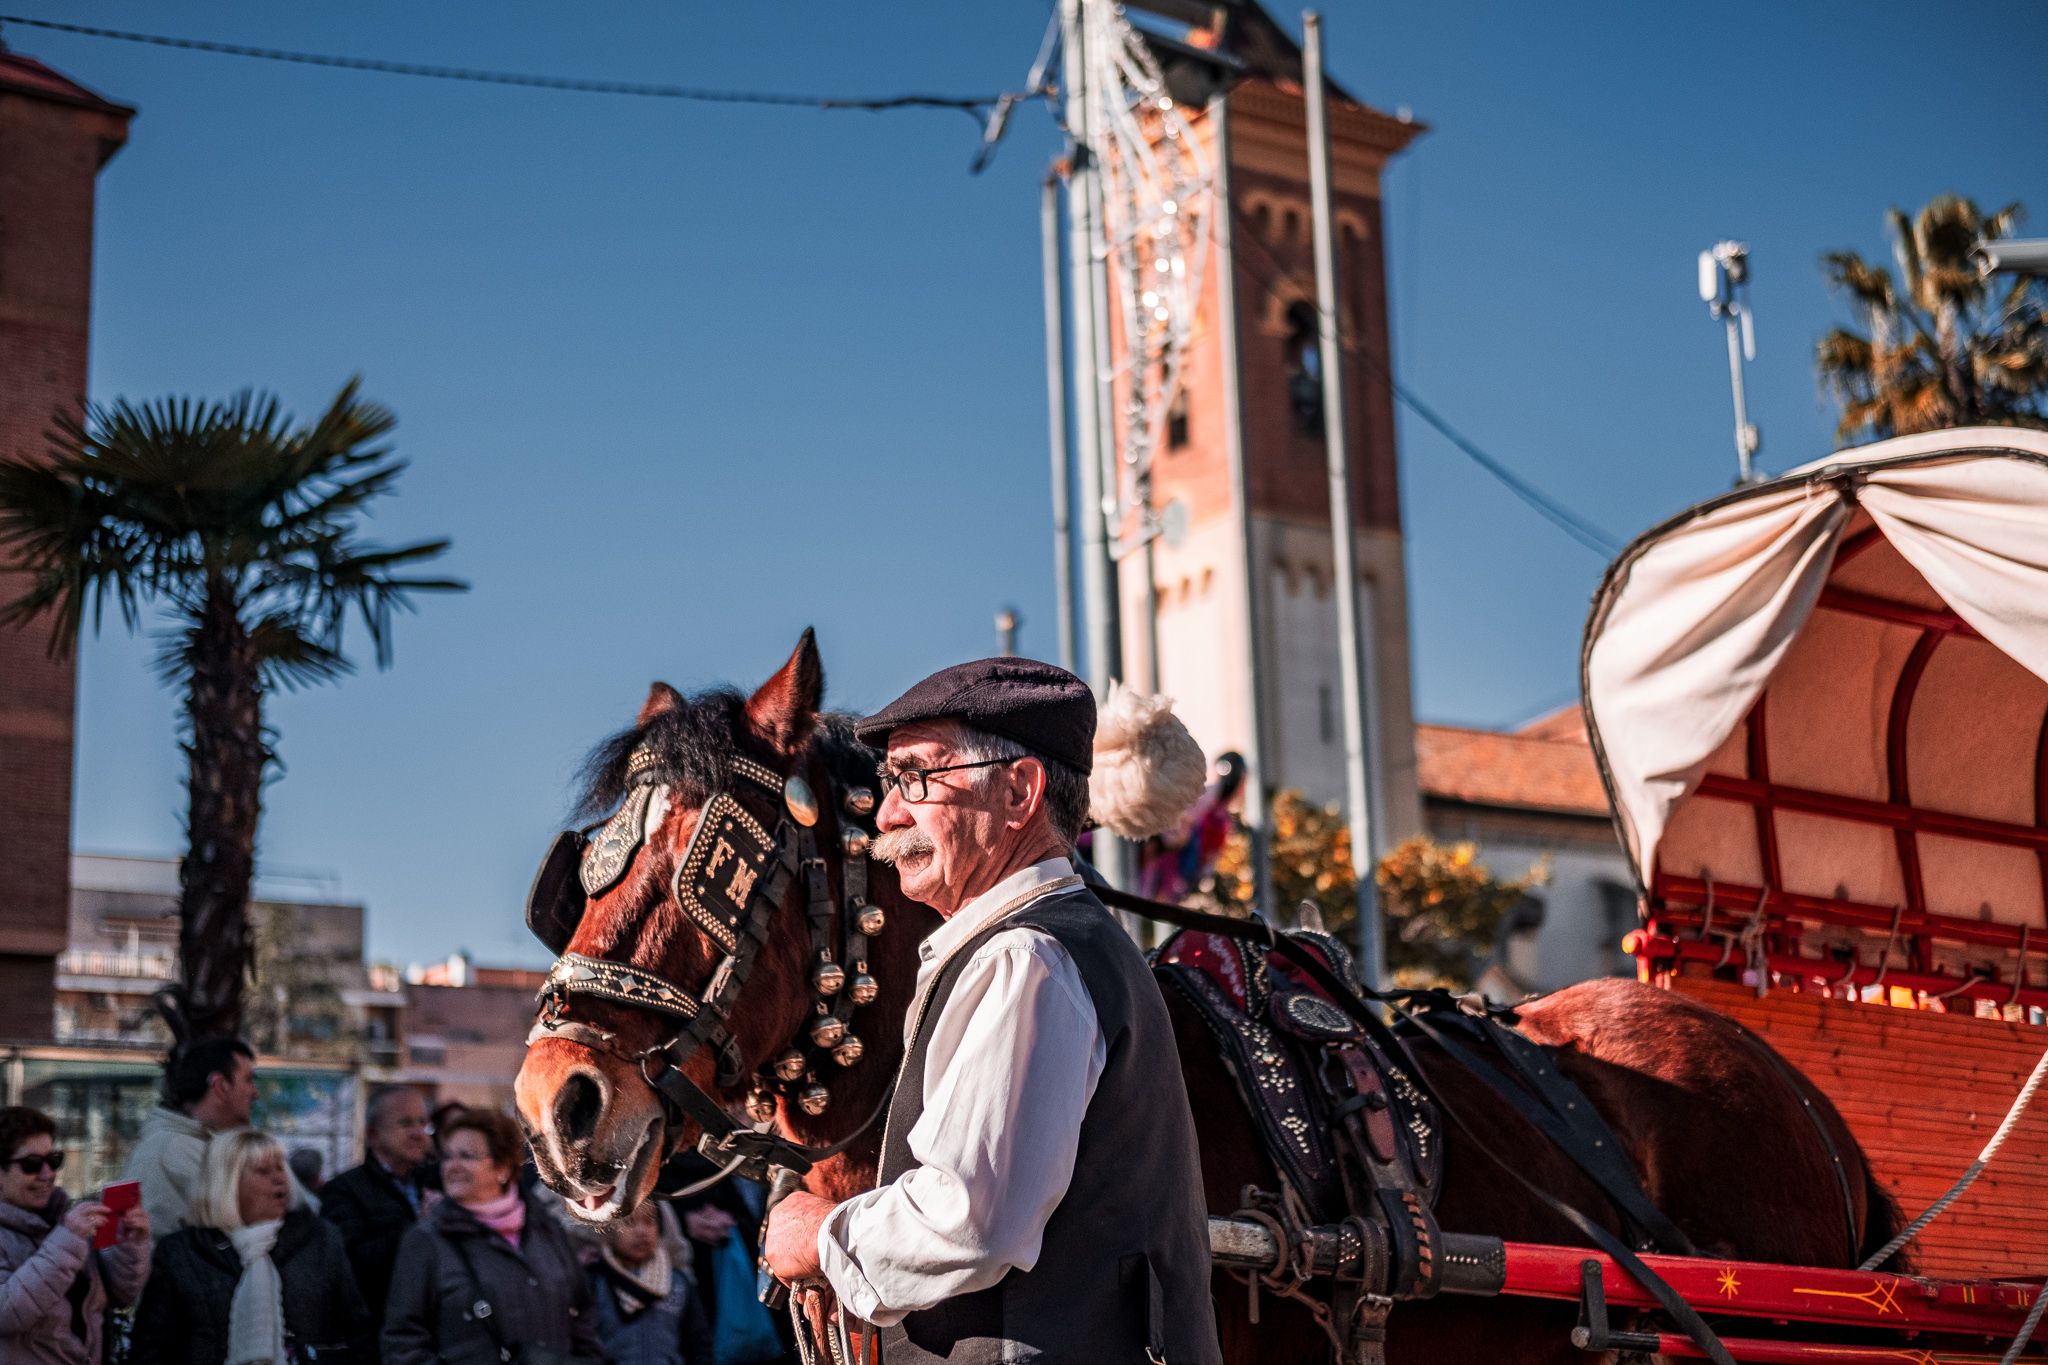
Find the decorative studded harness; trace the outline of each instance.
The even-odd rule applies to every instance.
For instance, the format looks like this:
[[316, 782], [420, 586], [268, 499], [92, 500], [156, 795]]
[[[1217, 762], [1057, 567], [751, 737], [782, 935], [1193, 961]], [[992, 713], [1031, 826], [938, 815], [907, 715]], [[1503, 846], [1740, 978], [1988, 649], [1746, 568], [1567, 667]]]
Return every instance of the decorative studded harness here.
[[[867, 854], [873, 831], [848, 821], [840, 832], [842, 900], [835, 900], [815, 830], [821, 809], [806, 780], [737, 755], [727, 761], [727, 781], [707, 799], [688, 848], [676, 866], [670, 892], [684, 916], [722, 955], [706, 984], [696, 994], [630, 963], [566, 951], [590, 901], [621, 881], [669, 800], [656, 753], [643, 747], [627, 761], [627, 796], [603, 825], [559, 833], [536, 875], [525, 910], [528, 927], [557, 957], [539, 994], [527, 1045], [548, 1037], [572, 1041], [632, 1064], [670, 1110], [695, 1120], [704, 1132], [699, 1147], [718, 1164], [759, 1159], [800, 1172], [847, 1147], [879, 1119], [881, 1110], [831, 1148], [806, 1148], [769, 1129], [783, 1099], [812, 1117], [825, 1112], [830, 1095], [818, 1076], [827, 1059], [841, 1068], [858, 1064], [865, 1049], [848, 1028], [855, 1009], [873, 1002], [879, 989], [869, 970], [868, 942], [885, 927], [884, 910], [867, 902]], [[801, 1033], [753, 1077], [744, 1105], [753, 1129], [737, 1121], [723, 1101], [686, 1075], [684, 1065], [701, 1049], [717, 1055], [716, 1087], [730, 1090], [748, 1078], [729, 1021], [782, 905], [800, 884], [812, 940], [813, 1013]], [[633, 1051], [614, 1032], [573, 1015], [578, 997], [624, 1005], [676, 1020], [677, 1031], [652, 1047]], [[843, 815], [859, 820], [872, 815], [877, 801], [872, 789], [852, 787], [839, 794]], [[781, 797], [772, 828], [736, 794], [736, 786]]]

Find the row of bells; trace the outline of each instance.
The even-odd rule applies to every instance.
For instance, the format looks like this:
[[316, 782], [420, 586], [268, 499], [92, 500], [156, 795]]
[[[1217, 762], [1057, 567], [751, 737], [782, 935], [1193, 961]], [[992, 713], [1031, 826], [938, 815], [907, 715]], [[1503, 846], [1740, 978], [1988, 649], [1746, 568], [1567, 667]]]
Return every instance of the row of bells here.
[[[850, 980], [844, 968], [829, 959], [820, 961], [812, 972], [812, 986], [822, 1001], [845, 991], [856, 1007], [871, 1004], [878, 995], [878, 983], [860, 962]], [[848, 1068], [860, 1060], [865, 1050], [860, 1039], [847, 1031], [844, 1021], [822, 1013], [808, 1027], [811, 1044], [830, 1052], [836, 1064]], [[800, 777], [790, 778], [784, 794], [792, 815], [805, 826], [815, 823], [818, 813], [814, 798]], [[746, 1112], [756, 1122], [770, 1122], [776, 1115], [776, 1094], [764, 1083], [757, 1081], [745, 1100]], [[772, 1066], [776, 1080], [788, 1086], [805, 1076], [808, 1064], [803, 1053], [792, 1046], [779, 1055]], [[829, 1106], [829, 1091], [814, 1079], [791, 1096], [802, 1112], [815, 1118]], [[854, 927], [864, 936], [874, 938], [886, 927], [886, 916], [880, 907], [864, 903], [854, 914]], [[867, 855], [872, 836], [861, 828], [849, 826], [841, 832], [842, 855], [850, 859]], [[877, 804], [873, 790], [853, 787], [844, 794], [844, 805], [850, 815], [867, 816]]]

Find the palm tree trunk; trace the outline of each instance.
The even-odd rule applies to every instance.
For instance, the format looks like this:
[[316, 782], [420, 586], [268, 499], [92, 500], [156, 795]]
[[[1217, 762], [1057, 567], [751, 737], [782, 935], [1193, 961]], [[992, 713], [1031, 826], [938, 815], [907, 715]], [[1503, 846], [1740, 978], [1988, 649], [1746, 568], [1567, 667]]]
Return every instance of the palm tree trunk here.
[[195, 628], [186, 709], [190, 738], [188, 744], [188, 850], [181, 864], [180, 998], [183, 1036], [191, 1038], [240, 1033], [253, 949], [248, 915], [263, 776], [269, 756], [263, 737], [260, 664], [228, 582], [213, 581]]
[[1944, 297], [1939, 302], [1936, 313], [1937, 328], [1943, 389], [1951, 409], [1947, 426], [1971, 425], [1981, 419], [1968, 351], [1961, 334], [1960, 308], [1954, 299]]

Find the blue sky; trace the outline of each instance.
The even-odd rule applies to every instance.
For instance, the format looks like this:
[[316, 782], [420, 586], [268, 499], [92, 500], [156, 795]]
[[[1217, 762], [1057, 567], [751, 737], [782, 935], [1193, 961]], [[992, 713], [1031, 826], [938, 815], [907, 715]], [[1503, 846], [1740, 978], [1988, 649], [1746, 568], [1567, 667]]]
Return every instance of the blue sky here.
[[[328, 870], [369, 907], [372, 951], [403, 962], [467, 946], [485, 961], [538, 960], [517, 919], [527, 877], [563, 813], [574, 764], [662, 678], [684, 687], [765, 676], [807, 623], [818, 626], [834, 705], [872, 706], [929, 668], [993, 648], [995, 609], [1020, 606], [1027, 650], [1054, 648], [1035, 190], [1057, 137], [1041, 109], [1022, 109], [993, 169], [967, 177], [976, 133], [960, 114], [788, 112], [452, 85], [144, 48], [13, 27], [9, 43], [140, 109], [129, 145], [101, 176], [92, 380], [96, 398], [271, 388], [310, 414], [353, 372], [399, 414], [398, 447], [416, 463], [373, 528], [387, 540], [452, 535], [448, 568], [476, 585], [399, 623], [396, 668], [271, 702], [287, 770], [269, 789], [261, 855], [271, 868]], [[1693, 291], [1695, 253], [1726, 235], [1752, 246], [1759, 353], [1750, 393], [1771, 469], [1826, 453], [1834, 416], [1811, 377], [1811, 343], [1838, 318], [1815, 262], [1830, 247], [1883, 253], [1882, 212], [1949, 190], [2048, 212], [2044, 13], [2003, 4], [1484, 5], [1326, 5], [1331, 70], [1365, 98], [1430, 124], [1385, 185], [1397, 361], [1407, 383], [1480, 444], [1620, 540], [1729, 483], [1734, 466], [1722, 338]], [[1044, 0], [860, 4], [325, 0], [296, 3], [18, 0], [27, 13], [108, 27], [447, 65], [802, 93], [984, 92], [1019, 85], [1048, 14]], [[1518, 504], [1429, 429], [1403, 417], [1402, 450], [1419, 710], [1429, 719], [1506, 724], [1572, 698], [1581, 617], [1603, 564]], [[109, 633], [82, 651], [76, 841], [83, 850], [170, 853], [182, 840], [173, 700], [147, 672], [148, 643]]]

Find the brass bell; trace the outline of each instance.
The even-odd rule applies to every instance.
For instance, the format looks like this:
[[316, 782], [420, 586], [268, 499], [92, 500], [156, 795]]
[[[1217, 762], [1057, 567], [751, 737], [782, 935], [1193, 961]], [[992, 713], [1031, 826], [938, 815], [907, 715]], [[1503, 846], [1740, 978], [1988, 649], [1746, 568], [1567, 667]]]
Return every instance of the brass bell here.
[[822, 997], [829, 997], [838, 994], [845, 984], [846, 976], [843, 968], [835, 962], [827, 960], [820, 962], [814, 969], [812, 976], [812, 984], [817, 994]]
[[745, 1103], [745, 1109], [750, 1119], [757, 1123], [765, 1123], [773, 1121], [777, 1114], [777, 1102], [774, 1094], [765, 1088], [757, 1087], [748, 1093]]
[[823, 1113], [829, 1105], [830, 1097], [829, 1092], [822, 1085], [813, 1083], [804, 1087], [797, 1096], [799, 1106], [806, 1115], [815, 1117]]
[[844, 804], [847, 811], [855, 816], [865, 816], [871, 814], [876, 806], [875, 792], [869, 787], [855, 787], [847, 790], [844, 796]]
[[864, 1006], [872, 1003], [878, 995], [878, 983], [873, 976], [864, 971], [857, 971], [851, 980], [849, 994], [851, 1001], [858, 1006]]
[[862, 935], [870, 937], [878, 935], [883, 929], [886, 923], [886, 916], [880, 907], [872, 905], [863, 905], [856, 915], [855, 926]]
[[860, 1060], [865, 1050], [861, 1041], [855, 1036], [848, 1034], [832, 1049], [833, 1060], [842, 1067], [850, 1067]]
[[809, 1035], [812, 1042], [818, 1047], [829, 1049], [837, 1045], [845, 1032], [845, 1025], [841, 1020], [829, 1015], [821, 1015], [810, 1024]]
[[793, 774], [786, 778], [783, 789], [785, 805], [792, 819], [806, 828], [815, 825], [819, 817], [819, 806], [816, 798], [808, 784], [800, 775]]
[[777, 1058], [774, 1064], [774, 1073], [777, 1079], [786, 1083], [796, 1080], [804, 1074], [806, 1063], [803, 1054], [793, 1047], [782, 1052]]
[[857, 826], [848, 826], [842, 832], [842, 850], [845, 857], [851, 859], [863, 857], [867, 854], [871, 843], [871, 837], [867, 831]]

